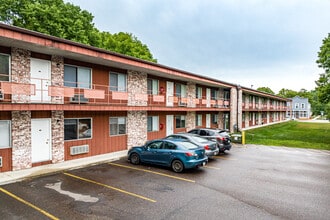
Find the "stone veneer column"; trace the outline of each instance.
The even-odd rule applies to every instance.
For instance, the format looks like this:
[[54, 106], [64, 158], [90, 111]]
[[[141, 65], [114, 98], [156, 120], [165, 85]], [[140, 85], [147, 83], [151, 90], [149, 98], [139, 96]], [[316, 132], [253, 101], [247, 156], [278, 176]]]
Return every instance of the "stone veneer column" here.
[[230, 102], [230, 129], [229, 127], [230, 132], [235, 132], [234, 127], [235, 123], [237, 126], [237, 95], [237, 91], [236, 87], [232, 87], [231, 89]]
[[[64, 86], [64, 58], [61, 56], [53, 55], [51, 59], [51, 85], [54, 86]], [[64, 102], [64, 97], [56, 96], [52, 96], [51, 99], [52, 103], [57, 104], [63, 104]]]
[[[24, 83], [30, 84], [30, 58], [31, 54], [30, 51], [17, 48], [13, 47], [11, 50], [11, 82]], [[12, 95], [12, 102], [15, 103], [28, 103], [30, 100], [30, 96], [28, 95]]]
[[148, 102], [148, 99], [144, 100], [143, 101], [143, 96], [148, 94], [147, 93], [147, 74], [142, 72], [135, 71], [129, 70], [128, 73], [127, 87], [128, 95], [128, 106], [147, 106]]
[[128, 111], [127, 116], [127, 141], [128, 149], [132, 148], [133, 146], [142, 145], [147, 141], [147, 112], [145, 111]]
[[13, 171], [18, 170], [24, 169], [32, 167], [32, 161], [31, 154], [32, 156], [31, 133], [31, 111], [12, 111], [12, 163]]
[[187, 101], [188, 99], [187, 107], [192, 107], [192, 108], [196, 107], [195, 99], [196, 95], [196, 84], [192, 82], [188, 82], [187, 85]]
[[196, 126], [196, 112], [187, 112], [186, 119], [186, 127], [187, 131], [188, 131], [195, 128]]
[[223, 129], [224, 127], [224, 112], [219, 112], [218, 115], [218, 128]]
[[64, 111], [52, 111], [51, 128], [52, 126], [52, 163], [54, 163], [63, 162], [65, 154], [64, 149]]

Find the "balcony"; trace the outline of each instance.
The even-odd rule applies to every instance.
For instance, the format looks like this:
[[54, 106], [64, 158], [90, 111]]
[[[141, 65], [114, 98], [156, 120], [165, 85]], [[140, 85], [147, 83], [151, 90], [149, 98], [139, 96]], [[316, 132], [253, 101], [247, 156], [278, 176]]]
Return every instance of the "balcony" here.
[[[201, 96], [201, 99], [175, 96], [169, 96], [165, 93], [155, 95], [143, 93], [120, 91], [110, 91], [110, 86], [94, 84], [89, 88], [80, 88], [68, 87], [60, 85], [51, 85], [50, 80], [36, 79], [30, 79], [30, 83], [0, 82], [0, 104], [31, 104], [38, 105], [42, 104], [55, 105], [86, 106], [113, 106], [125, 107], [129, 106], [136, 107], [158, 107], [162, 108], [191, 109], [206, 110], [215, 109], [230, 109], [230, 104], [229, 100], [211, 100]], [[112, 88], [112, 90], [116, 90], [116, 88]], [[8, 110], [9, 106], [5, 109]], [[84, 108], [83, 106], [78, 109]]]

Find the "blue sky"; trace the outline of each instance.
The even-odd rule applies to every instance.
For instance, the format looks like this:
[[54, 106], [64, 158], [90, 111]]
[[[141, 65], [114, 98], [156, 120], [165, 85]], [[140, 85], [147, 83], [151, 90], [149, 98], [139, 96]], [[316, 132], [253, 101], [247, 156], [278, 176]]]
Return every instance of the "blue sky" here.
[[269, 87], [276, 93], [282, 88], [298, 91], [303, 88], [308, 90], [315, 89], [315, 81], [324, 70], [318, 68], [316, 62], [318, 52], [323, 40], [330, 31], [330, 0], [324, 0], [95, 0], [91, 1], [83, 0], [65, 0], [88, 11], [94, 15], [95, 26], [101, 31], [107, 31], [111, 33], [124, 32], [131, 33], [148, 46], [158, 63], [198, 74], [249, 87], [257, 88], [262, 86]]

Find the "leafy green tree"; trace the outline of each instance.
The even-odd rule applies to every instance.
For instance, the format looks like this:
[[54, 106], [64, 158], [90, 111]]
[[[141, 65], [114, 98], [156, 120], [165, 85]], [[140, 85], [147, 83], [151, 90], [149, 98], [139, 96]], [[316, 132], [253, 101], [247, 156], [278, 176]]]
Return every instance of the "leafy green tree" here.
[[70, 3], [64, 3], [63, 0], [1, 0], [0, 9], [0, 21], [5, 23], [50, 35], [74, 41], [93, 46], [109, 50], [142, 59], [154, 62], [158, 62], [153, 57], [148, 47], [131, 34], [121, 32], [113, 35], [107, 32], [101, 32], [95, 27], [93, 22], [94, 16], [89, 12], [85, 10], [81, 10], [81, 8]]
[[315, 82], [317, 86], [316, 88], [318, 95], [319, 101], [325, 105], [325, 109], [326, 113], [329, 119], [330, 117], [330, 32], [327, 37], [323, 40], [323, 43], [318, 54], [318, 60], [316, 61], [321, 68], [322, 68], [326, 71], [320, 75], [319, 79]]
[[298, 95], [298, 92], [288, 89], [282, 88], [277, 95], [284, 98], [292, 98]]
[[259, 91], [264, 92], [275, 95], [275, 93], [268, 87], [260, 87], [256, 89]]

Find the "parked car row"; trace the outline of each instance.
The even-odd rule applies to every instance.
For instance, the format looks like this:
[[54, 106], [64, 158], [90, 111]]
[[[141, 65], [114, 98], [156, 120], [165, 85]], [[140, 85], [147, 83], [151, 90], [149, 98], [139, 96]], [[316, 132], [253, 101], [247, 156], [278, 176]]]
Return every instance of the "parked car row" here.
[[158, 139], [146, 142], [143, 146], [136, 146], [131, 148], [128, 152], [128, 160], [133, 164], [147, 163], [169, 167], [175, 172], [181, 172], [186, 169], [197, 168], [206, 165], [209, 158], [231, 149], [231, 141], [230, 136], [226, 130], [199, 128], [198, 129], [194, 129], [185, 133], [172, 134], [162, 139]]

